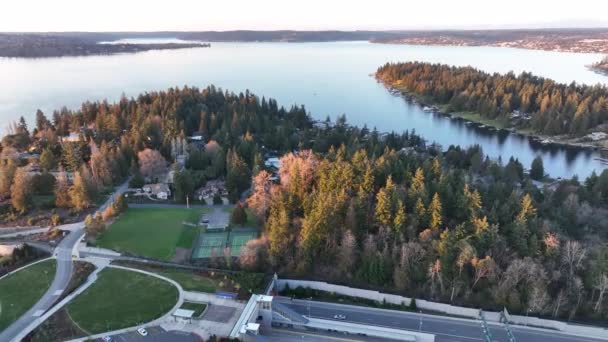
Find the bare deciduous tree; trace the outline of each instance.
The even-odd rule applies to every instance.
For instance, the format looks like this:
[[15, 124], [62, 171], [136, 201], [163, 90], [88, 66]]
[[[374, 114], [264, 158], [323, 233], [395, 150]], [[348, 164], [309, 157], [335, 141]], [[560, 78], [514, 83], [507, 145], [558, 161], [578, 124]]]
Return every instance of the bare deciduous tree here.
[[161, 155], [159, 151], [150, 149], [146, 149], [137, 153], [140, 166], [140, 171], [142, 175], [146, 178], [150, 178], [157, 177], [161, 175], [166, 172], [167, 168], [167, 163], [163, 156]]
[[431, 292], [431, 296], [435, 298], [436, 290], [436, 286], [438, 285], [441, 291], [443, 288], [443, 283], [441, 271], [441, 263], [439, 259], [438, 259], [430, 265], [428, 271], [428, 275], [430, 282]]
[[268, 258], [268, 241], [266, 237], [262, 237], [262, 238], [251, 240], [247, 242], [247, 243], [241, 250], [239, 258], [240, 265], [245, 268], [250, 269], [260, 270], [264, 268], [264, 263]]
[[349, 276], [353, 266], [356, 260], [356, 249], [357, 243], [355, 237], [350, 230], [346, 230], [342, 238], [341, 244], [338, 255], [338, 264], [340, 267], [343, 274]]
[[594, 307], [594, 311], [599, 314], [603, 300], [605, 294], [608, 289], [608, 276], [604, 273], [600, 273], [602, 274], [598, 274], [596, 279], [595, 280], [594, 288], [598, 290], [599, 292], [598, 298], [596, 302]]
[[297, 154], [289, 153], [281, 157], [280, 162], [281, 166], [279, 170], [281, 184], [285, 189], [289, 188], [290, 180], [295, 176], [291, 173], [298, 171], [303, 187], [302, 191], [309, 188], [311, 186], [318, 161], [314, 154], [311, 150], [304, 150]]
[[498, 267], [494, 261], [490, 256], [486, 256], [485, 258], [481, 259], [475, 257], [470, 261], [475, 270], [474, 281], [471, 287], [471, 291], [479, 281], [484, 278], [492, 280], [497, 276]]
[[586, 256], [587, 250], [577, 241], [569, 240], [564, 244], [562, 252], [562, 262], [567, 271], [567, 280], [568, 286], [571, 286], [572, 281], [575, 274], [577, 270], [583, 266], [583, 262]]
[[261, 222], [265, 218], [270, 207], [271, 199], [271, 191], [272, 183], [270, 179], [271, 178], [271, 174], [264, 170], [261, 170], [257, 175], [253, 177], [252, 182], [252, 194], [247, 201], [249, 207]]

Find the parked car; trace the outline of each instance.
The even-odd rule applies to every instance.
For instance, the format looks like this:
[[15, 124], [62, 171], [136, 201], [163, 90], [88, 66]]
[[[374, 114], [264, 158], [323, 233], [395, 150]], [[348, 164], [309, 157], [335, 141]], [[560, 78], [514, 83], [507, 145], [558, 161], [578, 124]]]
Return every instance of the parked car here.
[[113, 339], [109, 336], [106, 336], [102, 337], [102, 340], [106, 342], [111, 342], [112, 340]]
[[142, 336], [146, 336], [148, 335], [148, 331], [147, 333], [146, 329], [142, 328], [140, 328], [137, 330], [140, 335]]
[[346, 316], [341, 314], [336, 314], [335, 316], [334, 314], [334, 319], [341, 320], [346, 320]]

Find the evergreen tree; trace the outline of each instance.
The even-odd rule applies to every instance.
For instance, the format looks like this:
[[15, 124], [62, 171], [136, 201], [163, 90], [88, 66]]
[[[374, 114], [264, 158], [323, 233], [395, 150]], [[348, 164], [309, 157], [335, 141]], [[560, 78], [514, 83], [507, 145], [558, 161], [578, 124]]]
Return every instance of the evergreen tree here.
[[239, 203], [238, 202], [236, 206], [235, 206], [231, 216], [231, 222], [236, 225], [242, 226], [246, 224], [247, 220], [247, 214], [245, 210], [241, 204]]
[[56, 162], [55, 157], [51, 149], [47, 147], [48, 148], [45, 148], [40, 156], [40, 166], [43, 170], [48, 171], [49, 171], [53, 170], [56, 166]]
[[429, 220], [429, 228], [434, 229], [439, 229], [442, 223], [442, 205], [438, 193], [435, 193], [430, 204], [428, 208]]
[[274, 259], [276, 264], [286, 256], [286, 252], [290, 241], [290, 224], [287, 210], [284, 202], [282, 199], [278, 199], [272, 203], [266, 227], [267, 233], [270, 241], [269, 252], [270, 256]]
[[55, 205], [60, 208], [68, 208], [72, 206], [69, 191], [70, 188], [68, 183], [67, 176], [65, 172], [61, 170], [57, 178], [55, 186]]
[[530, 172], [530, 177], [535, 180], [541, 180], [544, 176], [545, 173], [542, 158], [539, 156], [532, 161]]
[[89, 189], [86, 181], [81, 174], [81, 172], [75, 172], [74, 177], [73, 185], [69, 189], [69, 193], [71, 201], [72, 207], [77, 211], [81, 211], [91, 206], [92, 202], [90, 196]]

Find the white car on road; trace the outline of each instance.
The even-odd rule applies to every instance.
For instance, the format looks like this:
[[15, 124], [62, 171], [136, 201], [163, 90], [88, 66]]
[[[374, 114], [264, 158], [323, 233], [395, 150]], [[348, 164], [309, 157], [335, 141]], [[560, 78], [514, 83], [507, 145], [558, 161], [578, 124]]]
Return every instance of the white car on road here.
[[346, 316], [341, 314], [336, 314], [335, 316], [334, 314], [334, 319], [341, 320], [346, 320]]
[[146, 336], [148, 335], [148, 331], [147, 333], [146, 329], [142, 328], [140, 328], [137, 330], [140, 335], [142, 336]]

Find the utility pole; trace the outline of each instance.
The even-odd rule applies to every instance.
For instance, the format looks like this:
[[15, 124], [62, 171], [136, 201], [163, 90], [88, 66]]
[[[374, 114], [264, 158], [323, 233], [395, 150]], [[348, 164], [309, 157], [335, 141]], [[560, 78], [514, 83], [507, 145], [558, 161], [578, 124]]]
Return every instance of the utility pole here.
[[186, 195], [187, 209], [189, 209], [189, 195]]

